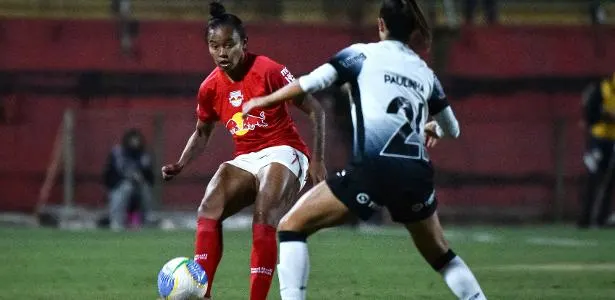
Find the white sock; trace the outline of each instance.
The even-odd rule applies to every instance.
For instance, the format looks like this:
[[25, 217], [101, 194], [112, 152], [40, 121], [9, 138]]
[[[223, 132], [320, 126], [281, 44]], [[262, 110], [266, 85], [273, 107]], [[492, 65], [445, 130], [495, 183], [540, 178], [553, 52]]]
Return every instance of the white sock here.
[[444, 280], [455, 295], [461, 300], [485, 300], [487, 299], [470, 269], [460, 257], [457, 256], [453, 259], [441, 269], [438, 271], [443, 275]]
[[306, 291], [309, 269], [309, 260], [307, 244], [305, 242], [295, 241], [288, 241], [284, 242], [281, 242], [279, 248], [279, 263], [277, 267], [280, 286], [280, 294], [282, 300], [302, 300], [306, 299]]

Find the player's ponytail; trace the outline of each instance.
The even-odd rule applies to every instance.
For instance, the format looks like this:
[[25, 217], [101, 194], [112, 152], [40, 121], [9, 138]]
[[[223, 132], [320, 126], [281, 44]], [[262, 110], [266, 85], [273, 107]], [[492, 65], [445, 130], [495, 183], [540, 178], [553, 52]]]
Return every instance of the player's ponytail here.
[[210, 8], [210, 16], [215, 19], [219, 19], [223, 17], [226, 13], [226, 9], [225, 8], [221, 3], [217, 2], [211, 2], [209, 6]]
[[430, 47], [432, 37], [430, 27], [421, 8], [415, 0], [383, 0], [380, 10], [380, 16], [384, 21], [389, 32], [389, 38], [409, 43], [414, 48], [424, 48], [426, 49]]
[[411, 38], [411, 44], [416, 47], [423, 47], [426, 49], [430, 49], [432, 40], [432, 35], [431, 28], [427, 20], [423, 11], [419, 5], [416, 0], [407, 0], [412, 6], [412, 10], [416, 23], [416, 32], [420, 35], [418, 40]]
[[245, 40], [247, 37], [243, 24], [240, 18], [233, 14], [227, 13], [225, 8], [222, 4], [217, 1], [212, 1], [209, 6], [210, 10], [210, 18], [207, 25], [206, 30], [206, 34], [208, 35], [210, 31], [215, 29], [220, 26], [225, 25], [231, 26], [239, 35], [242, 40]]

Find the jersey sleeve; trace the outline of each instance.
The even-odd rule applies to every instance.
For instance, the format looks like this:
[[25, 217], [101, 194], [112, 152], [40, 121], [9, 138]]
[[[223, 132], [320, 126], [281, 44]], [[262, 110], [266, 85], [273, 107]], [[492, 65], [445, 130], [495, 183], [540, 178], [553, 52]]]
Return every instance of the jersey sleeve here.
[[332, 85], [338, 78], [338, 74], [334, 67], [330, 63], [326, 63], [313, 71], [309, 74], [299, 78], [299, 83], [303, 91], [309, 93], [313, 93], [324, 89]]
[[201, 86], [198, 93], [197, 97], [197, 101], [196, 114], [198, 119], [203, 122], [207, 122], [218, 121], [219, 117], [214, 108], [215, 94], [213, 87], [206, 81]]
[[335, 82], [336, 85], [342, 85], [342, 84], [356, 80], [360, 73], [362, 68], [363, 64], [367, 57], [364, 52], [361, 51], [359, 44], [355, 44], [348, 47], [342, 50], [335, 55], [334, 54], [333, 58], [328, 62], [333, 66], [337, 72], [338, 76]]
[[290, 72], [286, 66], [275, 64], [268, 68], [267, 77], [268, 84], [270, 88], [270, 94], [280, 89], [286, 85], [294, 81], [295, 79], [291, 72]]
[[439, 113], [445, 109], [450, 106], [446, 95], [440, 82], [434, 74], [434, 84], [431, 95], [428, 100], [429, 113], [431, 116], [435, 115]]

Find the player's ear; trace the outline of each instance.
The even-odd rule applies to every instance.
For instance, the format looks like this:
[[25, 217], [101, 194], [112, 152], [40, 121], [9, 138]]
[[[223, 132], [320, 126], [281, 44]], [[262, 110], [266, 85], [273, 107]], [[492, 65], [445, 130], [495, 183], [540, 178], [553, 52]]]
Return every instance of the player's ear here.
[[248, 39], [248, 37], [247, 37], [243, 39], [242, 44], [243, 42], [242, 49], [243, 51], [247, 51]]
[[382, 18], [378, 18], [377, 20], [378, 28], [379, 32], [383, 33], [387, 30], [386, 27], [384, 20]]

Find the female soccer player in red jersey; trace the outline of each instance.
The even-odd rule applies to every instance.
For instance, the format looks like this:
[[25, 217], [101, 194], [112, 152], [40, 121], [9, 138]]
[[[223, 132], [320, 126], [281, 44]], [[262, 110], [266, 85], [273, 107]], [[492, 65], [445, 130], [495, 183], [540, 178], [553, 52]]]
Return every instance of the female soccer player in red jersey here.
[[235, 159], [222, 163], [210, 182], [198, 210], [198, 220], [195, 247], [195, 259], [205, 270], [209, 279], [209, 286], [206, 296], [209, 300], [215, 272], [222, 255], [222, 240], [221, 221], [254, 203], [253, 226], [253, 244], [251, 256], [250, 300], [265, 300], [269, 290], [277, 259], [276, 227], [279, 219], [290, 207], [304, 183], [309, 172], [314, 184], [325, 179], [326, 173], [323, 160], [324, 138], [324, 116], [321, 106], [310, 96], [294, 99], [294, 104], [313, 119], [315, 130], [314, 154], [308, 164], [308, 148], [299, 135], [285, 104], [276, 105], [244, 116], [241, 111], [242, 104], [252, 98], [272, 93], [294, 80], [287, 68], [264, 56], [253, 54], [247, 51], [247, 37], [241, 21], [237, 16], [226, 13], [223, 5], [213, 2], [211, 6], [211, 17], [207, 27], [207, 39], [210, 53], [217, 66], [201, 85], [198, 93], [197, 120], [196, 127], [177, 163], [164, 166], [162, 170], [163, 179], [169, 180], [180, 173], [193, 159], [203, 152], [217, 120], [222, 122], [234, 138], [235, 146]]

